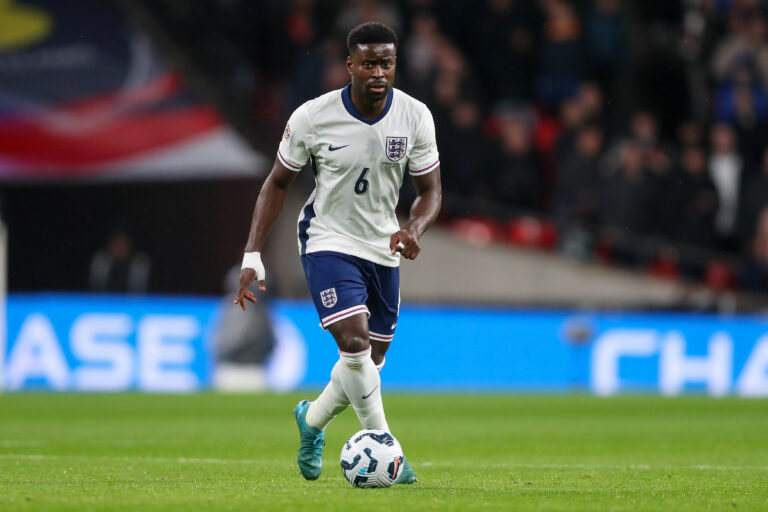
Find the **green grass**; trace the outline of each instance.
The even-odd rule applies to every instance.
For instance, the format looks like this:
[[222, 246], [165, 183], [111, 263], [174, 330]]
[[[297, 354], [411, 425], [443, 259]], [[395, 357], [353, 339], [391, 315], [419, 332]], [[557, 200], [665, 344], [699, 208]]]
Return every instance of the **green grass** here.
[[388, 419], [421, 480], [417, 485], [368, 490], [350, 488], [337, 465], [342, 442], [360, 427], [351, 409], [332, 423], [328, 430], [324, 473], [318, 482], [304, 482], [294, 463], [298, 437], [291, 413], [299, 395], [203, 395], [187, 396], [101, 395], [0, 395], [0, 511], [35, 510], [151, 511], [230, 510], [333, 510], [348, 511], [583, 510], [587, 511], [656, 510], [673, 511], [768, 510], [768, 402], [758, 400], [637, 397], [606, 399], [579, 396], [435, 395], [385, 395]]

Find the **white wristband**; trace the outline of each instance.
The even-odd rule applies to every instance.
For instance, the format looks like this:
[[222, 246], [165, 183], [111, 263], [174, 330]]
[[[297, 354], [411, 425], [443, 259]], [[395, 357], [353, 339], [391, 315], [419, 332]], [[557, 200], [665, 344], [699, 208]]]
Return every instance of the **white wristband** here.
[[247, 268], [253, 269], [256, 273], [256, 280], [259, 281], [265, 280], [265, 268], [261, 260], [260, 253], [258, 252], [248, 252], [243, 254], [244, 255], [241, 267], [241, 270]]

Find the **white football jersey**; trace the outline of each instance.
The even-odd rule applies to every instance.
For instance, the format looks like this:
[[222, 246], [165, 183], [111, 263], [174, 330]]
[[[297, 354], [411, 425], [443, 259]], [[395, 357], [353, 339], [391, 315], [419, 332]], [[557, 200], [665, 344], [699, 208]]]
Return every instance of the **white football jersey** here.
[[309, 159], [315, 174], [316, 186], [299, 215], [298, 230], [299, 251], [302, 255], [319, 251], [335, 251], [355, 256], [386, 266], [399, 266], [399, 253], [392, 255], [389, 246], [390, 236], [400, 230], [395, 211], [406, 166], [411, 175], [422, 175], [437, 169], [439, 161], [432, 115], [425, 105], [397, 89], [390, 90], [384, 109], [375, 120], [369, 121], [358, 112], [352, 103], [349, 85], [343, 89], [330, 92], [307, 102], [294, 111], [286, 127], [278, 152], [279, 161], [289, 169], [299, 171]]

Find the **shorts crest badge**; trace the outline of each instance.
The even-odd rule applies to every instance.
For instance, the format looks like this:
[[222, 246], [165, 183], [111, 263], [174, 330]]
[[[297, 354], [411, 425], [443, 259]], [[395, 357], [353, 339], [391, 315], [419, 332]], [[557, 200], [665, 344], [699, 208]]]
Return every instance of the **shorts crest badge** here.
[[389, 160], [396, 162], [400, 160], [405, 156], [407, 145], [407, 137], [388, 137], [386, 139], [386, 154]]
[[330, 288], [320, 292], [320, 297], [323, 305], [327, 308], [332, 308], [337, 302], [337, 297], [335, 288]]

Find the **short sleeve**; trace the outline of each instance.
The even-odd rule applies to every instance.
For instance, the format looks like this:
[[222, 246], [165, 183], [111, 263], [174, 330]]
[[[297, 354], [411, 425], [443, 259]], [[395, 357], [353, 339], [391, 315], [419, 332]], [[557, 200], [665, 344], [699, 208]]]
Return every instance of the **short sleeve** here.
[[409, 158], [409, 173], [414, 176], [423, 175], [428, 173], [435, 169], [439, 164], [439, 156], [436, 143], [434, 121], [431, 113], [427, 107], [423, 105], [423, 113], [421, 120], [414, 137], [414, 145]]
[[287, 168], [294, 171], [300, 171], [306, 163], [309, 157], [309, 153], [311, 129], [309, 122], [309, 118], [303, 105], [293, 112], [285, 128], [278, 150], [277, 156], [281, 163]]

